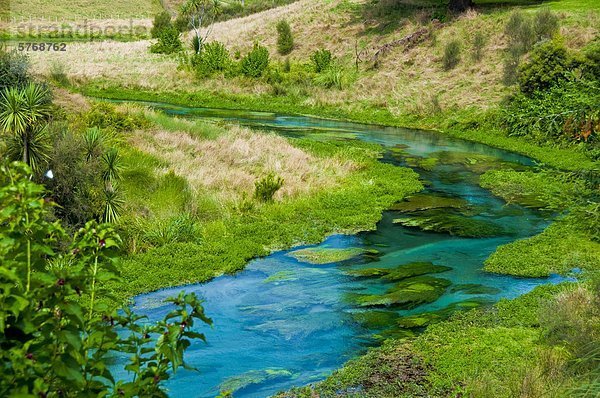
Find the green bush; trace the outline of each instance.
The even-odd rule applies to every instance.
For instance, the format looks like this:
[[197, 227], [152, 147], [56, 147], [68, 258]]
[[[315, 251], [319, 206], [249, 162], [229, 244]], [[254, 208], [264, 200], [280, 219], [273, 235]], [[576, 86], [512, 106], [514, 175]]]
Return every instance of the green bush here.
[[450, 70], [456, 67], [459, 63], [461, 59], [461, 52], [462, 48], [460, 40], [456, 39], [447, 43], [444, 48], [444, 53], [442, 59], [444, 70]]
[[164, 30], [172, 27], [173, 25], [171, 21], [171, 15], [167, 11], [163, 11], [155, 16], [151, 30], [151, 37], [157, 39], [159, 38]]
[[250, 77], [257, 78], [261, 76], [267, 68], [269, 64], [269, 53], [267, 48], [256, 43], [255, 43], [252, 50], [242, 59], [241, 64], [241, 70], [244, 75]]
[[[184, 352], [193, 340], [204, 337], [193, 330], [195, 322], [210, 323], [196, 295], [180, 293], [178, 297], [169, 299], [174, 310], [156, 324], [143, 321], [127, 307], [117, 311], [105, 304], [111, 293], [105, 288], [107, 281], [119, 281], [119, 272], [115, 264], [121, 239], [110, 226], [90, 221], [74, 235], [68, 235], [60, 223], [50, 221], [49, 213], [52, 203], [44, 198], [44, 188], [30, 181], [31, 170], [20, 163], [0, 167], [0, 224], [0, 261], [2, 268], [0, 275], [0, 302], [2, 306], [0, 317], [0, 396], [42, 397], [120, 396], [166, 397], [164, 382], [184, 363]], [[114, 364], [115, 357], [122, 357], [126, 362], [119, 375], [129, 372], [125, 379], [117, 380]]]
[[226, 71], [231, 64], [230, 56], [228, 51], [222, 43], [215, 41], [202, 45], [202, 51], [192, 59], [192, 64], [198, 76], [203, 77], [209, 76], [215, 73]]
[[593, 79], [600, 80], [600, 38], [597, 38], [591, 42], [583, 49], [584, 61], [583, 69], [589, 77]]
[[273, 198], [275, 193], [283, 186], [284, 180], [280, 177], [271, 173], [264, 177], [255, 183], [255, 190], [254, 197], [258, 200], [264, 202], [273, 202]]
[[158, 42], [150, 46], [150, 53], [168, 54], [172, 54], [181, 51], [183, 47], [182, 43], [180, 39], [180, 32], [174, 26], [170, 26], [161, 30], [158, 34]]
[[294, 47], [294, 42], [293, 37], [289, 23], [283, 19], [277, 23], [276, 27], [278, 34], [277, 45], [278, 51], [281, 55], [285, 55], [290, 54]]
[[545, 40], [551, 40], [559, 31], [559, 21], [558, 16], [554, 13], [548, 8], [542, 8], [533, 16], [533, 20], [532, 25], [535, 39], [537, 42]]
[[331, 64], [330, 63], [329, 67], [322, 71], [319, 75], [315, 76], [314, 81], [316, 84], [326, 88], [335, 88], [341, 90], [345, 88], [349, 85], [350, 81], [350, 77], [346, 71], [341, 65], [335, 62]]
[[330, 51], [326, 49], [319, 49], [314, 52], [311, 56], [311, 60], [314, 66], [315, 73], [320, 73], [328, 69], [333, 59], [332, 55]]
[[32, 80], [29, 72], [29, 61], [26, 55], [14, 51], [8, 52], [0, 46], [0, 91], [1, 91], [9, 87], [18, 87], [20, 88], [25, 86]]
[[533, 92], [545, 90], [560, 82], [568, 79], [572, 62], [570, 57], [565, 47], [556, 41], [547, 41], [535, 47], [527, 63], [523, 64], [519, 69], [518, 81], [521, 92], [531, 95]]

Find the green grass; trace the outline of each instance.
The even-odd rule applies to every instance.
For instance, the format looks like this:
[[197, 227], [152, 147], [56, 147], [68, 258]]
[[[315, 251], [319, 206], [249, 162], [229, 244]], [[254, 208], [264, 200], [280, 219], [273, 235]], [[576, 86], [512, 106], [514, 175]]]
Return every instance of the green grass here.
[[57, 17], [59, 21], [63, 19], [69, 20], [80, 19], [96, 19], [148, 17], [160, 12], [162, 8], [158, 0], [138, 0], [116, 1], [87, 1], [67, 0], [58, 2], [49, 0], [30, 0], [26, 1], [4, 0], [0, 0], [0, 16], [4, 18], [11, 17], [19, 19], [22, 17], [26, 19], [31, 18], [35, 19], [42, 18], [51, 19], [53, 22]]
[[[343, 156], [359, 164], [359, 170], [350, 174], [335, 190], [326, 190], [310, 195], [258, 206], [248, 212], [237, 212], [230, 208], [229, 214], [198, 219], [198, 236], [187, 242], [174, 242], [150, 249], [143, 253], [129, 255], [122, 263], [123, 282], [111, 286], [116, 298], [123, 300], [138, 294], [166, 287], [206, 281], [216, 276], [241, 270], [251, 258], [267, 255], [272, 251], [304, 243], [317, 243], [331, 233], [351, 233], [374, 228], [383, 211], [397, 201], [422, 189], [417, 174], [411, 170], [380, 163], [377, 159], [377, 146], [360, 143], [328, 143], [300, 140], [295, 143], [316, 156]], [[131, 172], [130, 176], [135, 181], [130, 183], [132, 199], [138, 206], [144, 203], [152, 206], [151, 211], [161, 211], [164, 216], [173, 215], [184, 210], [186, 199], [177, 193], [186, 187], [179, 186], [179, 180], [173, 177], [171, 181], [165, 181], [149, 172], [152, 160], [143, 160], [130, 155], [129, 160], [140, 160], [139, 169]], [[125, 225], [125, 235], [133, 227]]]
[[548, 145], [541, 146], [535, 142], [521, 137], [509, 137], [491, 123], [485, 122], [486, 116], [479, 111], [470, 109], [432, 116], [394, 116], [387, 109], [375, 108], [371, 104], [358, 102], [346, 108], [340, 108], [326, 105], [309, 106], [291, 98], [267, 95], [255, 96], [224, 93], [215, 94], [206, 92], [158, 92], [124, 89], [105, 83], [95, 82], [80, 87], [82, 93], [93, 97], [164, 102], [193, 107], [198, 106], [231, 109], [244, 109], [258, 111], [311, 115], [373, 124], [432, 130], [459, 138], [480, 143], [526, 155], [548, 166], [560, 169], [569, 170], [596, 169], [598, 164], [585, 155], [584, 151], [575, 147], [559, 147]]

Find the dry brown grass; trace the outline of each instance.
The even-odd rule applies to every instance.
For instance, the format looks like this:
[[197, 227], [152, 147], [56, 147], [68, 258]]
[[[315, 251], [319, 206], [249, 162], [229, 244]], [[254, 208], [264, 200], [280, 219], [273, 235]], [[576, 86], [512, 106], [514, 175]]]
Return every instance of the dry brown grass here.
[[133, 146], [164, 161], [168, 166], [163, 172], [172, 171], [187, 180], [191, 188], [198, 193], [211, 192], [221, 203], [239, 200], [245, 194], [252, 196], [255, 182], [269, 172], [273, 172], [284, 179], [284, 185], [276, 194], [277, 200], [313, 192], [334, 186], [357, 166], [349, 162], [335, 157], [327, 158], [319, 158], [291, 145], [285, 138], [272, 134], [254, 132], [240, 127], [232, 127], [216, 139], [200, 139], [183, 132], [166, 131], [158, 129], [147, 131], [137, 131], [130, 141]]
[[[382, 58], [381, 67], [370, 71], [368, 63], [361, 64], [361, 73], [352, 86], [342, 91], [314, 87], [309, 89], [308, 105], [331, 105], [350, 108], [364, 102], [387, 109], [396, 114], [429, 112], [435, 97], [443, 111], [472, 106], [482, 108], [495, 105], [507, 92], [501, 81], [503, 59], [506, 42], [502, 33], [510, 12], [506, 10], [488, 14], [468, 13], [434, 31], [432, 36], [411, 50], [396, 47]], [[275, 23], [282, 18], [289, 20], [295, 39], [296, 47], [290, 56], [292, 60], [305, 63], [316, 48], [328, 48], [351, 70], [357, 39], [365, 49], [364, 59], [369, 59], [379, 46], [407, 35], [427, 25], [428, 17], [417, 16], [403, 21], [396, 30], [384, 35], [368, 33], [372, 23], [338, 7], [342, 0], [301, 0], [292, 4], [242, 18], [215, 24], [211, 39], [224, 42], [232, 54], [238, 50], [244, 55], [256, 39], [269, 48], [273, 61], [280, 62], [284, 59], [276, 53]], [[179, 89], [188, 91], [198, 89], [214, 92], [261, 94], [270, 91], [270, 86], [262, 81], [250, 81], [240, 78], [228, 79], [220, 77], [198, 81], [189, 73], [177, 69], [177, 61], [172, 57], [150, 54], [148, 40], [131, 43], [117, 43], [113, 42], [70, 44], [66, 54], [32, 54], [32, 59], [39, 73], [47, 73], [52, 62], [62, 62], [68, 74], [76, 79], [102, 79], [121, 86], [163, 90]], [[568, 45], [578, 49], [599, 33], [600, 16], [597, 12], [569, 13], [561, 11], [562, 32]], [[445, 44], [456, 37], [462, 40], [462, 60], [454, 70], [444, 71], [440, 62]], [[472, 40], [476, 31], [484, 32], [488, 37], [482, 61], [471, 60]], [[349, 2], [362, 4], [365, 0], [348, 0]]]

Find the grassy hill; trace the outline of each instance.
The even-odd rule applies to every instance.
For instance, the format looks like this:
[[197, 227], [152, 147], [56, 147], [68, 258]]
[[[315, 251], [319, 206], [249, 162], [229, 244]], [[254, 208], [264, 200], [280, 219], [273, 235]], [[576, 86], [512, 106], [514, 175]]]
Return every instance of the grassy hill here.
[[44, 18], [53, 20], [57, 18], [59, 20], [63, 19], [68, 20], [85, 19], [108, 19], [131, 18], [149, 17], [161, 11], [162, 7], [159, 0], [96, 1], [90, 0], [67, 0], [58, 2], [49, 0], [30, 0], [26, 1], [0, 0], [0, 17], [5, 19], [13, 17], [19, 19], [23, 18], [27, 19], [31, 18], [36, 19]]

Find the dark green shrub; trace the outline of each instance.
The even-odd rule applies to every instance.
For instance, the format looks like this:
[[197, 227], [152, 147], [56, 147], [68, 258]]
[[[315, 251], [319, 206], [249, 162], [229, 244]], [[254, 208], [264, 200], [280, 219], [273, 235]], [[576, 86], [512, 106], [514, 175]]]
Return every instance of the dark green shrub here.
[[456, 67], [459, 63], [461, 59], [461, 49], [462, 49], [460, 40], [456, 39], [447, 43], [444, 48], [444, 53], [442, 59], [444, 70], [450, 70]]
[[600, 38], [596, 38], [596, 39], [589, 43], [583, 50], [584, 59], [584, 63], [583, 67], [585, 72], [592, 78], [600, 80]]
[[255, 182], [255, 189], [254, 198], [260, 201], [265, 202], [273, 202], [273, 198], [275, 193], [283, 186], [284, 181], [281, 177], [277, 176], [270, 172], [267, 176]]
[[171, 21], [171, 15], [167, 11], [163, 11], [155, 16], [151, 30], [151, 37], [157, 39], [159, 38], [164, 30], [172, 27], [173, 25]]
[[183, 47], [182, 43], [180, 39], [180, 32], [173, 26], [171, 26], [161, 30], [158, 34], [158, 42], [150, 46], [150, 53], [168, 54], [172, 54], [181, 51]]
[[565, 47], [561, 44], [555, 41], [548, 41], [537, 46], [532, 52], [529, 61], [520, 67], [518, 81], [521, 92], [531, 94], [536, 91], [545, 90], [558, 83], [567, 79], [570, 73], [571, 59]]
[[471, 56], [474, 61], [479, 61], [482, 59], [485, 47], [488, 39], [484, 33], [478, 30], [473, 37], [472, 52]]
[[14, 51], [8, 52], [0, 46], [0, 91], [10, 87], [24, 87], [32, 80], [29, 72], [29, 61], [26, 55]]
[[314, 52], [311, 56], [311, 60], [314, 66], [315, 72], [320, 73], [324, 71], [329, 67], [332, 62], [333, 58], [331, 52], [326, 49], [319, 49]]
[[293, 37], [289, 23], [284, 19], [277, 22], [276, 28], [278, 33], [277, 46], [279, 54], [284, 55], [290, 54], [294, 47], [294, 42]]
[[226, 71], [231, 63], [229, 52], [222, 43], [215, 41], [203, 45], [201, 52], [192, 59], [192, 64], [198, 76], [203, 77], [209, 76], [215, 73]]
[[252, 50], [242, 59], [241, 64], [241, 72], [246, 76], [250, 77], [257, 78], [261, 76], [267, 68], [269, 64], [269, 53], [267, 48], [256, 43], [255, 43]]

